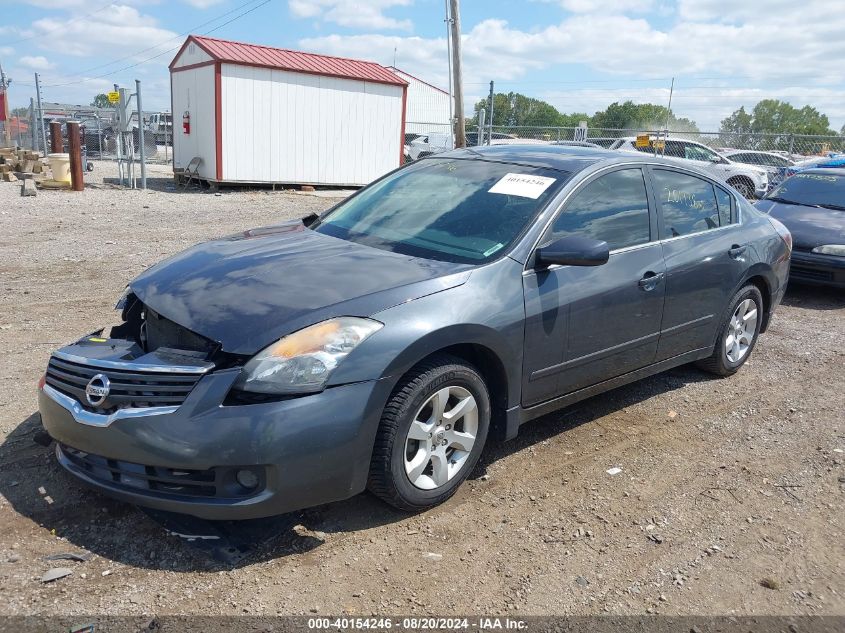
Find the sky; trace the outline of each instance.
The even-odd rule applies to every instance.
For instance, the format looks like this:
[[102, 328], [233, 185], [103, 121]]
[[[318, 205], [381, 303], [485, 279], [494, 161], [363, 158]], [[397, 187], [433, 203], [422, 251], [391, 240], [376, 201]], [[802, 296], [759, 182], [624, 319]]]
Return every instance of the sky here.
[[[808, 104], [827, 114], [837, 131], [845, 122], [845, 12], [829, 0], [554, 0], [462, 0], [461, 12], [465, 102], [468, 113], [494, 80], [497, 92], [514, 91], [548, 101], [563, 112], [596, 112], [616, 100], [668, 104], [670, 81], [674, 76], [673, 113], [695, 120], [702, 130], [717, 130], [721, 119], [743, 105], [748, 109], [764, 97], [785, 100], [798, 107]], [[0, 0], [0, 63], [12, 82], [9, 92], [11, 107], [26, 105], [35, 94], [33, 72], [40, 72], [44, 100], [84, 105], [116, 83], [129, 88], [141, 79], [145, 110], [169, 109], [168, 64], [188, 33], [369, 60], [398, 67], [438, 86], [449, 85], [444, 0], [114, 0]]]

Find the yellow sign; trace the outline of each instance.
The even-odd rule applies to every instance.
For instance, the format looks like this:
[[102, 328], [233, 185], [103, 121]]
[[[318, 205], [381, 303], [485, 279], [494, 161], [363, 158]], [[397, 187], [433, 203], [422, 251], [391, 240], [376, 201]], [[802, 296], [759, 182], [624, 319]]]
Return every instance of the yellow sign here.
[[110, 92], [106, 94], [110, 103], [115, 104], [119, 103], [120, 99], [120, 95], [119, 92]]
[[649, 135], [638, 135], [636, 139], [636, 147], [649, 147], [650, 141]]
[[654, 141], [653, 142], [653, 147], [655, 150], [659, 150], [661, 151], [665, 150], [665, 141], [663, 140], [656, 140]]

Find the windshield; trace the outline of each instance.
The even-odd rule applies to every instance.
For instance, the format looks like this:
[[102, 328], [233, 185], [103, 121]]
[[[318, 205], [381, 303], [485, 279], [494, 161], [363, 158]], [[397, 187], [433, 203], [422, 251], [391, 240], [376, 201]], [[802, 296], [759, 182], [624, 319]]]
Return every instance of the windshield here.
[[767, 198], [795, 204], [814, 206], [821, 206], [845, 209], [845, 177], [836, 174], [808, 173], [798, 173], [785, 181], [770, 193]]
[[318, 232], [382, 249], [420, 257], [463, 263], [483, 263], [500, 255], [523, 231], [571, 174], [550, 169], [466, 159], [427, 159], [412, 164], [365, 188], [360, 193], [341, 204], [313, 228]]

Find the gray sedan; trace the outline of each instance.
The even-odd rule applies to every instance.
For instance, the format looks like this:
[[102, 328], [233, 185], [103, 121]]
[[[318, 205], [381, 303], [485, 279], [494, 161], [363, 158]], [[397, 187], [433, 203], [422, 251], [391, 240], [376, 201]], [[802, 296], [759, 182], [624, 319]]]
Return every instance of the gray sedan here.
[[86, 336], [54, 353], [39, 386], [40, 412], [61, 464], [81, 481], [128, 502], [215, 519], [266, 516], [351, 497], [367, 489], [398, 508], [416, 512], [444, 502], [468, 476], [490, 438], [513, 439], [523, 424], [546, 413], [635, 380], [690, 362], [720, 376], [731, 376], [746, 362], [785, 292], [792, 238], [780, 223], [754, 209], [730, 187], [699, 170], [645, 155], [625, 155], [600, 149], [512, 145], [452, 151], [412, 163], [381, 178], [322, 215], [255, 230], [198, 245], [151, 268], [132, 281], [118, 304], [118, 325]]

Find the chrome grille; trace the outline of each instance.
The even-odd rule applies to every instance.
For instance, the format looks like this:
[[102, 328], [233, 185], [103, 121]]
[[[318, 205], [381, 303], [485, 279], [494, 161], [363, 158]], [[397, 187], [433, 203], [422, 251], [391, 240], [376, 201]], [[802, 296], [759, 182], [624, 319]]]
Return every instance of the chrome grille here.
[[[52, 356], [49, 362], [46, 374], [46, 384], [73, 398], [88, 410], [103, 413], [122, 408], [130, 407], [135, 408], [175, 406], [181, 405], [203, 374], [154, 372], [139, 370], [104, 368], [66, 360]], [[101, 405], [93, 408], [86, 400], [85, 389], [90, 380], [98, 374], [106, 375], [110, 383], [109, 395]]]

